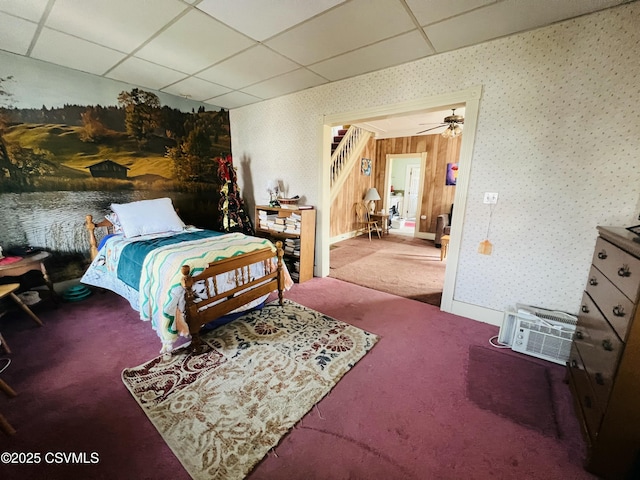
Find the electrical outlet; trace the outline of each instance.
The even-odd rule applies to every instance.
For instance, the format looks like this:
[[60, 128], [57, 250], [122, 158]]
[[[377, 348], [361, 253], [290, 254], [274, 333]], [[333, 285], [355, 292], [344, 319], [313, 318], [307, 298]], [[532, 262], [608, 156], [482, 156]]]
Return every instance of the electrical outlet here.
[[498, 193], [494, 192], [485, 192], [483, 202], [485, 204], [496, 204], [497, 202], [498, 197]]

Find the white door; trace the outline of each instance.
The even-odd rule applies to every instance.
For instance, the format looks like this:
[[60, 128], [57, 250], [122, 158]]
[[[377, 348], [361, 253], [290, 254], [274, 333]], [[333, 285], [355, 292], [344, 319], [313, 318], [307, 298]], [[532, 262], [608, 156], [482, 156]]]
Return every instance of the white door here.
[[405, 185], [406, 187], [405, 192], [404, 211], [404, 219], [415, 219], [416, 214], [420, 181], [420, 166], [411, 166], [407, 166], [407, 179]]

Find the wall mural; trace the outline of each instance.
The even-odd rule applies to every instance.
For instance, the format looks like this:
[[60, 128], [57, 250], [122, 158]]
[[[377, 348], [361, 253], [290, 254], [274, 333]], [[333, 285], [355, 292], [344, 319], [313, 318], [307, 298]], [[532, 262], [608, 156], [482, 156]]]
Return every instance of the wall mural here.
[[[219, 173], [220, 164], [229, 164], [231, 147], [228, 110], [206, 111], [204, 104], [187, 112], [161, 104], [155, 93], [136, 88], [121, 91], [111, 104], [76, 104], [72, 100], [62, 105], [51, 105], [42, 97], [42, 107], [15, 107], [12, 89], [16, 81], [12, 75], [0, 76], [0, 245], [6, 254], [19, 247], [30, 246], [54, 252], [53, 281], [76, 278], [82, 273], [88, 257], [88, 245], [83, 223], [86, 214], [92, 214], [98, 221], [108, 212], [110, 204], [169, 196], [185, 223], [215, 230], [223, 180]], [[69, 268], [55, 268], [57, 263]]]

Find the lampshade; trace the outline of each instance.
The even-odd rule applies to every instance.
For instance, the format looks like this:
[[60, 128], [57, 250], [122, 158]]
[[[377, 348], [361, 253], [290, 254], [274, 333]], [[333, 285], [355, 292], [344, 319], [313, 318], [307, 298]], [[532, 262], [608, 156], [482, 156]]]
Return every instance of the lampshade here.
[[459, 125], [451, 123], [449, 126], [441, 135], [445, 138], [454, 138], [459, 136], [462, 134], [462, 130]]
[[374, 188], [370, 188], [367, 192], [364, 198], [364, 202], [380, 200], [381, 198], [375, 187]]

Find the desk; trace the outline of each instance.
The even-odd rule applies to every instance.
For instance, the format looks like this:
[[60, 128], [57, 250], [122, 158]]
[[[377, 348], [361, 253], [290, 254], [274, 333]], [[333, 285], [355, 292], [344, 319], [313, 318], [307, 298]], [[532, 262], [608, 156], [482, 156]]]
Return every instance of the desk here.
[[385, 234], [389, 234], [389, 214], [377, 213], [373, 213], [375, 214], [369, 214], [370, 219], [378, 222], [378, 226], [381, 227], [382, 233]]
[[0, 265], [0, 277], [18, 277], [30, 271], [41, 271], [43, 275], [44, 281], [48, 288], [54, 301], [57, 301], [57, 297], [55, 293], [53, 285], [47, 273], [44, 261], [52, 255], [48, 252], [45, 251], [29, 255], [16, 262], [5, 265]]

